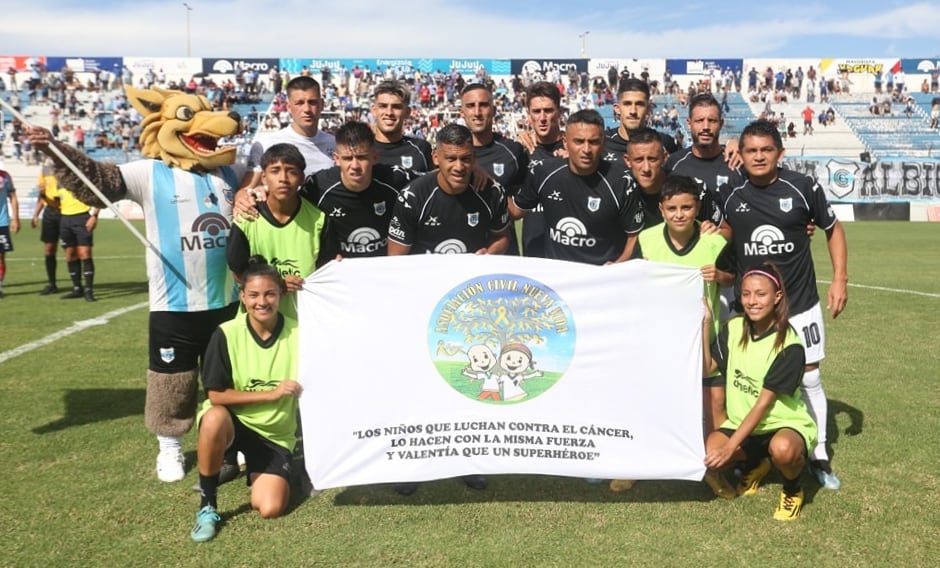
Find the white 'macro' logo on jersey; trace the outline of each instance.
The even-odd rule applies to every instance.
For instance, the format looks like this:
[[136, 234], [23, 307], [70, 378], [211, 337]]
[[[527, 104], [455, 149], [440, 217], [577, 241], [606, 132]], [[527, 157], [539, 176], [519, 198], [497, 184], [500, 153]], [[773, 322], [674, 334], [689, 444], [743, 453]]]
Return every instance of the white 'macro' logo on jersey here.
[[754, 229], [752, 233], [749, 242], [744, 243], [744, 249], [745, 255], [752, 256], [766, 256], [792, 253], [795, 249], [794, 243], [786, 241], [783, 232], [777, 227], [770, 225], [761, 225]]
[[351, 232], [346, 242], [341, 242], [340, 247], [343, 252], [350, 253], [372, 253], [377, 251], [386, 244], [386, 240], [382, 238], [381, 234], [376, 230], [370, 227], [360, 227]]
[[572, 217], [566, 217], [559, 220], [554, 228], [549, 227], [550, 238], [554, 241], [565, 246], [582, 247], [592, 247], [596, 245], [596, 239], [589, 236], [585, 226], [580, 219]]
[[434, 249], [433, 252], [437, 254], [462, 254], [467, 253], [466, 245], [458, 239], [447, 239], [438, 244]]

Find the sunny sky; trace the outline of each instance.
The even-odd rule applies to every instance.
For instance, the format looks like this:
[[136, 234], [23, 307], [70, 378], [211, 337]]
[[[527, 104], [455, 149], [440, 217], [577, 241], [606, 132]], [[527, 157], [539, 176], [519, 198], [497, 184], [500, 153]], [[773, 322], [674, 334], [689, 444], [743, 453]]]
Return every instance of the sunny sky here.
[[[735, 58], [740, 57], [935, 57], [940, 55], [940, 1], [863, 0], [819, 2], [611, 2], [471, 0], [434, 1], [342, 0], [190, 0], [191, 51], [194, 57], [319, 57], [572, 58], [581, 56], [582, 35], [586, 30], [587, 57]], [[4, 29], [0, 37], [0, 55], [105, 56], [185, 56], [187, 52], [187, 9], [180, 0], [5, 0], [0, 11]]]

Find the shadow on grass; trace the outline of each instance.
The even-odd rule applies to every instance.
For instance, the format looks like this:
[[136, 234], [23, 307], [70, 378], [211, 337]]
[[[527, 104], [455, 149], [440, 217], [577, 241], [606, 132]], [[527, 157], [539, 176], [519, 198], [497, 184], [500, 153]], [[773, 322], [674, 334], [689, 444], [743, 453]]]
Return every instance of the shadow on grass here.
[[[841, 433], [843, 433], [848, 436], [855, 436], [862, 433], [864, 425], [864, 413], [859, 409], [849, 405], [843, 401], [829, 399], [828, 404], [828, 413], [827, 440], [831, 445], [837, 442]], [[836, 420], [837, 414], [844, 414], [848, 416], [850, 420], [850, 424], [844, 431], [840, 433]]]
[[252, 510], [250, 503], [243, 503], [243, 504], [234, 509], [226, 511], [220, 512], [220, 516], [223, 522], [224, 523], [233, 518], [239, 515], [247, 513]]
[[[11, 282], [5, 283], [3, 289], [5, 296], [9, 297], [24, 296], [35, 296], [39, 297], [39, 292], [49, 283], [45, 280], [39, 281], [29, 281]], [[59, 288], [62, 293], [68, 292], [69, 288]], [[55, 297], [54, 293], [51, 297]]]
[[[99, 299], [106, 298], [116, 298], [146, 293], [148, 289], [147, 282], [108, 282], [95, 285], [94, 290], [96, 295]], [[39, 296], [39, 291], [46, 287], [47, 281], [20, 282], [5, 284], [4, 289], [5, 295], [10, 297], [23, 296]], [[67, 282], [59, 282], [59, 291], [48, 296], [48, 298], [57, 298], [71, 291], [71, 283]]]
[[[319, 495], [318, 491], [312, 491], [312, 486], [309, 481], [304, 470], [303, 461], [295, 456], [293, 461], [291, 474], [289, 478], [290, 490], [290, 498], [287, 508], [282, 516], [287, 516], [291, 514], [310, 498]], [[196, 451], [191, 450], [184, 452], [185, 463], [184, 468], [187, 474], [194, 470], [198, 473], [198, 456]], [[250, 500], [238, 508], [225, 513], [220, 513], [224, 521], [241, 514], [252, 511]], [[232, 485], [245, 486], [247, 473], [243, 465], [237, 477], [230, 481], [224, 483], [219, 487]], [[193, 487], [194, 493], [200, 492], [198, 479]]]
[[148, 289], [148, 284], [144, 281], [137, 281], [133, 282], [111, 282], [95, 285], [95, 294], [99, 299], [104, 298], [117, 298], [121, 297], [147, 293]]
[[33, 428], [32, 433], [43, 434], [60, 431], [71, 427], [118, 419], [130, 416], [143, 414], [145, 395], [145, 389], [87, 389], [83, 390], [67, 390], [64, 395], [65, 407], [65, 415], [59, 419], [44, 425]]
[[619, 493], [610, 492], [607, 483], [593, 485], [579, 478], [533, 475], [487, 475], [489, 486], [484, 490], [475, 490], [467, 487], [459, 478], [422, 482], [416, 493], [408, 497], [398, 495], [391, 484], [347, 487], [334, 496], [334, 504], [340, 506], [430, 505], [495, 502], [585, 502], [608, 503], [632, 502], [651, 503], [682, 502], [706, 502], [716, 498], [704, 483], [684, 481], [638, 481], [632, 489]]

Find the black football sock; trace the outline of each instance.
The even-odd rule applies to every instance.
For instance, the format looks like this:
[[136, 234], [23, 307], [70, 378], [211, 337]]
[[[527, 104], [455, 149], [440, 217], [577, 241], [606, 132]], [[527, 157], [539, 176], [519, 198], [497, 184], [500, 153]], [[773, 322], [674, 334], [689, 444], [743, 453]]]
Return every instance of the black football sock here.
[[45, 255], [45, 268], [49, 284], [54, 286], [56, 281], [56, 277], [57, 263], [55, 255]]
[[200, 509], [208, 505], [217, 508], [217, 491], [219, 478], [219, 474], [217, 473], [213, 475], [204, 475], [200, 473], [199, 478], [200, 491], [201, 493]]
[[81, 278], [81, 260], [75, 260], [71, 261], [68, 261], [67, 264], [73, 288], [78, 289], [82, 289]]
[[92, 291], [95, 272], [93, 259], [89, 258], [82, 261], [83, 273], [85, 284], [85, 288]]
[[796, 493], [800, 491], [801, 485], [799, 475], [794, 479], [788, 479], [784, 478], [783, 484], [783, 488], [786, 493], [791, 495]]

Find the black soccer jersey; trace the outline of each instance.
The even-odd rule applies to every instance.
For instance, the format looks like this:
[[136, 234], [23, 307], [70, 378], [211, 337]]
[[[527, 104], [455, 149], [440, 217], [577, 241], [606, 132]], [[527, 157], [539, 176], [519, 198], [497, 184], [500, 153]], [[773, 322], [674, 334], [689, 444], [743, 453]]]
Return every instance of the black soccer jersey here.
[[724, 146], [721, 152], [716, 157], [708, 159], [695, 156], [690, 147], [670, 155], [666, 163], [666, 170], [669, 175], [683, 175], [694, 179], [701, 188], [700, 196], [702, 204], [699, 220], [711, 220], [715, 225], [719, 225], [722, 220], [721, 208], [719, 207], [717, 194], [718, 188], [725, 184], [735, 187], [743, 182], [741, 171], [729, 169], [724, 157]]
[[[546, 227], [540, 205], [523, 219], [522, 234], [522, 252], [523, 256], [545, 258], [544, 238]], [[556, 159], [555, 152], [564, 148], [564, 142], [562, 138], [557, 141], [549, 144], [537, 144], [532, 153], [528, 166], [530, 175], [533, 169], [541, 166], [545, 160]]]
[[374, 145], [379, 157], [379, 163], [391, 166], [399, 166], [418, 174], [423, 174], [436, 168], [433, 163], [431, 146], [426, 140], [405, 136], [399, 142], [387, 143], [376, 141]]
[[810, 222], [826, 230], [833, 227], [837, 220], [822, 188], [814, 179], [790, 170], [778, 169], [778, 180], [766, 187], [758, 187], [747, 181], [735, 187], [724, 185], [719, 190], [723, 213], [733, 232], [732, 242], [737, 259], [738, 274], [751, 267], [770, 260], [780, 268], [789, 300], [791, 313], [800, 313], [809, 309], [819, 301], [807, 227]]
[[[524, 147], [518, 142], [508, 139], [495, 132], [492, 142], [484, 146], [473, 146], [477, 165], [500, 184], [506, 191], [508, 195], [514, 195], [523, 182], [528, 171], [529, 157]], [[515, 230], [509, 232], [510, 242], [506, 254], [519, 255], [519, 247]]]
[[[628, 181], [633, 184], [640, 195], [640, 199], [644, 210], [644, 227], [650, 227], [662, 223], [664, 220], [659, 207], [661, 193], [651, 194], [643, 193], [631, 175]], [[696, 219], [701, 222], [709, 221], [714, 222], [716, 226], [721, 224], [722, 214], [717, 202], [717, 195], [710, 191], [702, 190], [699, 194], [701, 205], [699, 213]]]
[[375, 163], [372, 173], [372, 183], [363, 191], [351, 191], [343, 185], [339, 166], [323, 170], [307, 178], [301, 190], [301, 195], [317, 205], [329, 217], [328, 231], [331, 237], [327, 241], [330, 247], [321, 253], [321, 258], [332, 259], [338, 254], [347, 257], [361, 257], [386, 256], [388, 229], [394, 207], [402, 189], [410, 182], [410, 177], [406, 170]]
[[659, 209], [660, 197], [660, 193], [650, 194], [644, 192], [636, 185], [637, 194], [644, 214], [644, 227], [651, 227], [662, 223], [664, 219]]
[[628, 234], [639, 232], [643, 227], [643, 214], [636, 193], [628, 182], [624, 168], [615, 163], [601, 162], [597, 172], [588, 176], [579, 176], [570, 171], [567, 159], [551, 159], [536, 164], [519, 193], [514, 197], [517, 207], [529, 211], [541, 205], [547, 230], [543, 237], [545, 257], [599, 265], [615, 260], [622, 254]]
[[490, 144], [483, 146], [473, 146], [477, 164], [500, 184], [511, 196], [522, 185], [528, 170], [529, 157], [521, 143], [506, 138], [498, 134], [494, 134], [494, 139]]
[[473, 253], [489, 245], [492, 234], [506, 230], [510, 226], [505, 192], [500, 185], [490, 182], [479, 193], [470, 188], [457, 195], [448, 194], [438, 186], [438, 172], [432, 172], [417, 179], [404, 189], [396, 203], [388, 231], [389, 239], [397, 243], [411, 247], [410, 253], [441, 253], [448, 254]]
[[[626, 153], [629, 140], [623, 138], [620, 133], [618, 126], [605, 131], [606, 140], [605, 149], [602, 155], [603, 161], [620, 163], [624, 163], [624, 156]], [[678, 151], [678, 145], [674, 137], [661, 131], [657, 131], [661, 140], [665, 150], [669, 154]]]
[[559, 139], [558, 141], [546, 144], [541, 143], [537, 143], [531, 155], [531, 160], [543, 160], [557, 157], [555, 153], [559, 150], [564, 149], [564, 139]]

